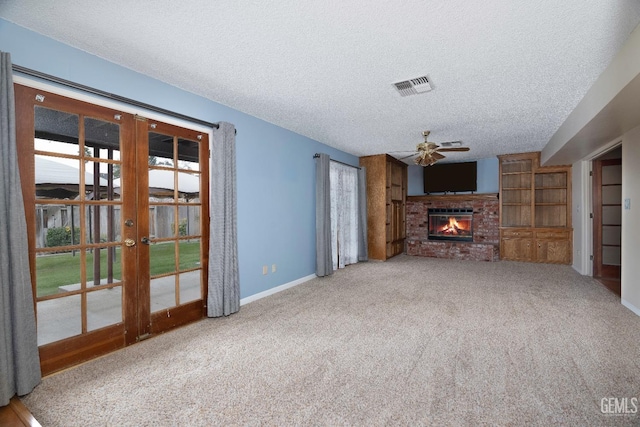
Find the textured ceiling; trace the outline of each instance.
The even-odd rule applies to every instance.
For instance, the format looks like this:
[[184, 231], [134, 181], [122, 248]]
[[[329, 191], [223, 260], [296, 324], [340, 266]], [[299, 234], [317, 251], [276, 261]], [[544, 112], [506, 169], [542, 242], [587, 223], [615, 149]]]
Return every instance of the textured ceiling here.
[[[200, 0], [168, 1], [0, 0], [0, 17], [90, 53], [358, 156], [413, 149], [428, 128], [431, 142], [460, 140], [472, 150], [467, 153], [447, 153], [452, 161], [491, 157], [499, 154], [541, 150], [611, 60], [640, 21], [639, 0], [584, 0], [384, 1], [344, 0], [216, 1]], [[428, 74], [435, 89], [425, 94], [400, 97], [391, 83]]]

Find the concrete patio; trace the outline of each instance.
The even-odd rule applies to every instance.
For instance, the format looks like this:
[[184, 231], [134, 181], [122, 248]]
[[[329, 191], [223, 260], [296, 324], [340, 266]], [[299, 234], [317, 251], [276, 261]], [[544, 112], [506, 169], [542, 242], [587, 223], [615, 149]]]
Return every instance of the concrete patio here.
[[[72, 295], [71, 296], [57, 299], [38, 302], [37, 307], [38, 335], [38, 346], [81, 334], [81, 295]], [[122, 296], [122, 286], [87, 293], [87, 330], [91, 331], [123, 321]], [[176, 306], [175, 285], [175, 276], [168, 276], [151, 280], [151, 313]], [[179, 299], [181, 304], [200, 298], [200, 270], [180, 274], [180, 292]], [[60, 286], [62, 292], [79, 289], [79, 284]]]

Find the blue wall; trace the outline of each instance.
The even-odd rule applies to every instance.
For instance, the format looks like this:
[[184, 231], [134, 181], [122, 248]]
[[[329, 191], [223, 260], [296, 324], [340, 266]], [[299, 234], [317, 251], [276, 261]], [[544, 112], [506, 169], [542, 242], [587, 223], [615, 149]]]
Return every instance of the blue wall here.
[[[199, 119], [211, 122], [228, 121], [237, 127], [238, 237], [241, 296], [243, 298], [315, 273], [315, 161], [312, 157], [315, 152], [325, 152], [334, 159], [354, 165], [358, 165], [358, 158], [254, 117], [133, 71], [53, 40], [0, 18], [0, 50], [11, 53], [12, 63], [58, 77]], [[262, 265], [278, 265], [275, 273], [262, 274]]]
[[[477, 190], [475, 193], [479, 194], [486, 193], [499, 193], [499, 166], [498, 157], [493, 158], [486, 158], [477, 160]], [[423, 166], [411, 165], [408, 168], [408, 195], [424, 195], [423, 172]]]

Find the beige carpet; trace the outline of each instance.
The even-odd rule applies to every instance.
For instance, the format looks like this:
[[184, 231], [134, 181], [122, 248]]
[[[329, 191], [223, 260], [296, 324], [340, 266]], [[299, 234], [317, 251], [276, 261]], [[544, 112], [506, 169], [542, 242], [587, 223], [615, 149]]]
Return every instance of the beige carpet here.
[[364, 426], [391, 425], [515, 425], [640, 425], [640, 414], [610, 415], [601, 413], [602, 398], [627, 398], [632, 410], [631, 399], [640, 397], [640, 318], [621, 305], [618, 298], [592, 279], [580, 276], [568, 266], [508, 262], [482, 263], [400, 256], [384, 263], [374, 262], [352, 265], [325, 279], [317, 279], [242, 307], [240, 313], [224, 319], [209, 319], [154, 338], [105, 357], [48, 378], [23, 400], [43, 426], [359, 425]]

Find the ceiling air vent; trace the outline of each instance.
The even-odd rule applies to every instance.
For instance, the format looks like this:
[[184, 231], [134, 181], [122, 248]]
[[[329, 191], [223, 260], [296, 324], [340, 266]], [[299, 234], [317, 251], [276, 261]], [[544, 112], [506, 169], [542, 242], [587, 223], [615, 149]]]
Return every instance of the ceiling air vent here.
[[417, 78], [411, 79], [404, 81], [394, 83], [393, 85], [400, 94], [401, 96], [405, 96], [414, 95], [431, 91], [432, 89], [431, 83], [427, 76], [423, 76]]
[[462, 141], [450, 141], [446, 142], [442, 142], [438, 144], [442, 147], [449, 148], [454, 148], [461, 147], [462, 145]]

